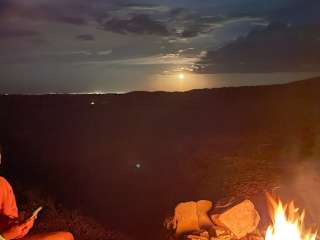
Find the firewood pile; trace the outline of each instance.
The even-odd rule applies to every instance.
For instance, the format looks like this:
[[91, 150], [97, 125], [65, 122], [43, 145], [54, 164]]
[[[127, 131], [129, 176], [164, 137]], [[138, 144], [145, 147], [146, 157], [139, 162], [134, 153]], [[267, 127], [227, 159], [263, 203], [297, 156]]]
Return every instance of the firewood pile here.
[[250, 200], [246, 200], [218, 214], [214, 210], [212, 202], [203, 200], [196, 202], [186, 202], [178, 204], [175, 209], [174, 217], [166, 227], [171, 229], [173, 233], [172, 239], [201, 240], [263, 240], [262, 234], [259, 232], [258, 227], [260, 221], [260, 217], [254, 205]]

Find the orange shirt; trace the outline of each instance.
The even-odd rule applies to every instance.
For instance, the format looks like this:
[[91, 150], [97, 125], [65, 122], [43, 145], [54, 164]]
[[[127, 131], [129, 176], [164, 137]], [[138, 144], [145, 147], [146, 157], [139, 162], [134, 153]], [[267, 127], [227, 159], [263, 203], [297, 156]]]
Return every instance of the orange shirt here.
[[14, 193], [10, 184], [6, 179], [0, 176], [0, 215], [5, 216], [12, 218], [17, 218], [18, 216], [18, 210]]

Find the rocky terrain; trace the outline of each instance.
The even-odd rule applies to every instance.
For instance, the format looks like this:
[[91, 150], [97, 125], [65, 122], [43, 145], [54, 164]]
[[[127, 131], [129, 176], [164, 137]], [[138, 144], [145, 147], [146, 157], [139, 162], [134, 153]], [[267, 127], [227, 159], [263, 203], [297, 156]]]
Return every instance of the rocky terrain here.
[[54, 95], [32, 96], [0, 96], [1, 141], [5, 152], [5, 175], [10, 179], [23, 183], [24, 188], [32, 189], [36, 188], [49, 193], [67, 208], [80, 209], [85, 214], [93, 217], [103, 225], [118, 230], [137, 239], [142, 236], [146, 239], [163, 239], [166, 233], [162, 225], [165, 218], [171, 215], [175, 205], [180, 202], [202, 199], [208, 199], [217, 204], [225, 199], [255, 197], [265, 190], [275, 189], [282, 185], [295, 180], [297, 168], [305, 163], [313, 164], [309, 169], [318, 169], [317, 160], [320, 154], [320, 77], [299, 82], [282, 85], [197, 90], [181, 93], [151, 92], [136, 92], [120, 95], [113, 94], [103, 95]]

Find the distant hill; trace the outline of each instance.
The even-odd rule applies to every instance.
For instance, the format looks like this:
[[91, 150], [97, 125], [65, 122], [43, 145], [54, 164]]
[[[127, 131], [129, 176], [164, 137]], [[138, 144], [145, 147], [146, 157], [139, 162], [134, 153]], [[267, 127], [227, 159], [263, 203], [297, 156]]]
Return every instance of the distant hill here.
[[[0, 104], [1, 140], [5, 149], [8, 166], [7, 175], [29, 186], [43, 187], [69, 206], [83, 209], [103, 222], [134, 236], [145, 236], [147, 240], [160, 235], [162, 220], [178, 201], [203, 198], [218, 199], [232, 193], [236, 186], [256, 181], [256, 188], [267, 187], [260, 180], [272, 181], [275, 174], [281, 174], [281, 170], [274, 170], [271, 175], [267, 170], [273, 167], [273, 162], [280, 162], [285, 157], [304, 159], [320, 156], [320, 77], [282, 85], [195, 90], [181, 93], [151, 92], [134, 92], [126, 94], [86, 95], [0, 96]], [[255, 172], [249, 177], [241, 178], [249, 171]]]

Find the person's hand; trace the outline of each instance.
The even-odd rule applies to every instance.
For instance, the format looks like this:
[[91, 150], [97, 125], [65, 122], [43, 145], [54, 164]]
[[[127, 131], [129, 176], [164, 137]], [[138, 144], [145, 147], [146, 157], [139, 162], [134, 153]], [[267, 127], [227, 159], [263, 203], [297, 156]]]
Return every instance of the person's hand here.
[[25, 237], [29, 232], [33, 226], [34, 224], [35, 218], [31, 218], [25, 222], [11, 226], [9, 229], [2, 233], [2, 235], [6, 240], [19, 239]]

